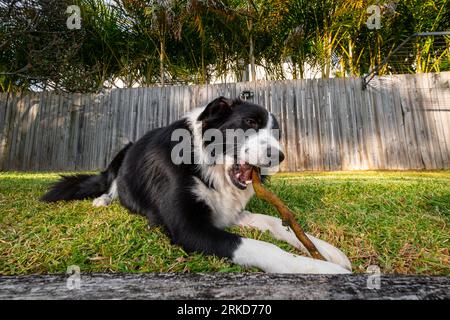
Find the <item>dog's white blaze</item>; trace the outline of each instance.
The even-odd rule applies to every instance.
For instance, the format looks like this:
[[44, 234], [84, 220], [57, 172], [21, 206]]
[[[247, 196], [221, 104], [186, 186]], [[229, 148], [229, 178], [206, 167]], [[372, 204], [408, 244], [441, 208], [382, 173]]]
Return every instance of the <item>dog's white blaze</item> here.
[[281, 147], [277, 139], [272, 135], [271, 130], [265, 129], [260, 129], [257, 134], [255, 134], [249, 137], [246, 142], [241, 149], [241, 154], [243, 153], [245, 156], [245, 161], [253, 165], [260, 166], [267, 166], [270, 162], [270, 158], [267, 153], [269, 149], [271, 150], [273, 155], [281, 151]]
[[[245, 211], [241, 216], [239, 223], [240, 226], [251, 227], [263, 231], [269, 231], [276, 239], [284, 241], [297, 248], [309, 256], [309, 252], [297, 238], [292, 230], [288, 227], [283, 226], [281, 219], [271, 216], [259, 214], [255, 214]], [[308, 238], [312, 241], [319, 251], [328, 261], [339, 265], [346, 269], [351, 271], [351, 264], [348, 258], [342, 251], [328, 243], [309, 234], [307, 234]]]
[[266, 129], [270, 129], [269, 130], [273, 128], [273, 120], [272, 113], [271, 113], [268, 111], [267, 110], [268, 116], [268, 121], [266, 127]]
[[[282, 149], [280, 144], [273, 134], [273, 121], [272, 114], [268, 111], [268, 120], [265, 128], [261, 128], [258, 132], [250, 137], [242, 147], [240, 151], [240, 158], [245, 161], [253, 165], [260, 166], [267, 166], [270, 162], [271, 158], [267, 154], [268, 150], [271, 150], [272, 156], [278, 159], [277, 155]], [[274, 173], [278, 171], [278, 166], [269, 171]]]
[[256, 267], [268, 273], [293, 273], [316, 274], [345, 274], [350, 273], [349, 271], [336, 264], [325, 261], [318, 260], [307, 257], [298, 256], [287, 252], [272, 244], [262, 241], [245, 238], [243, 238], [241, 243], [233, 255], [232, 261], [240, 265]]

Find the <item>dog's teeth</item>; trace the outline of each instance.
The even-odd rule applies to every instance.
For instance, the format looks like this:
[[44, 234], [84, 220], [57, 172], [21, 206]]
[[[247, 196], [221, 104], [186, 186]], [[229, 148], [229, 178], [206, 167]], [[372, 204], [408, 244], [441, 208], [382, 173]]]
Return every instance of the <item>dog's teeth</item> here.
[[239, 179], [241, 175], [239, 172], [236, 176], [236, 179]]
[[252, 180], [249, 180], [247, 181], [246, 182], [247, 185], [252, 183]]

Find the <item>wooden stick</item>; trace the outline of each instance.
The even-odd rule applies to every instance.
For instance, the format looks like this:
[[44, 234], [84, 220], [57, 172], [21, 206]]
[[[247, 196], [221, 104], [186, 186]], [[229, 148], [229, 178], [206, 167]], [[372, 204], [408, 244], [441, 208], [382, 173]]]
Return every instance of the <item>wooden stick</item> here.
[[276, 195], [269, 191], [264, 188], [261, 183], [260, 174], [257, 169], [254, 169], [252, 173], [253, 187], [255, 191], [257, 197], [266, 201], [275, 206], [281, 217], [283, 222], [283, 226], [289, 226], [294, 232], [294, 233], [299, 240], [305, 247], [313, 258], [327, 261], [326, 260], [307, 236], [299, 225], [295, 219], [293, 214], [285, 204]]

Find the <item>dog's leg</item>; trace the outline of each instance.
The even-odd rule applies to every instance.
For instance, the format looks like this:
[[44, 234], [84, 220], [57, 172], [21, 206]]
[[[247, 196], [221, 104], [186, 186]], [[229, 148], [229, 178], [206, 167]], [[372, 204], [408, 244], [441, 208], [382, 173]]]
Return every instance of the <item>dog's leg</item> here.
[[94, 207], [98, 207], [107, 206], [115, 199], [116, 199], [118, 195], [117, 190], [117, 184], [115, 179], [112, 183], [110, 188], [108, 192], [93, 200], [92, 204]]
[[188, 220], [181, 224], [169, 225], [170, 232], [173, 243], [180, 245], [188, 252], [200, 252], [204, 254], [214, 254], [220, 257], [224, 257], [239, 265], [250, 267], [256, 267], [266, 272], [273, 273], [299, 273], [322, 274], [338, 274], [349, 273], [349, 271], [336, 264], [329, 262], [295, 255], [287, 252], [272, 244], [265, 242], [246, 238], [242, 238], [236, 235], [209, 225], [193, 225], [192, 221]]
[[[276, 239], [284, 241], [299, 249], [304, 253], [309, 254], [305, 247], [303, 245], [297, 238], [292, 230], [288, 227], [282, 225], [281, 219], [267, 215], [255, 214], [245, 211], [242, 215], [242, 217], [238, 223], [239, 225], [249, 227], [256, 228], [263, 231], [269, 231]], [[311, 235], [307, 234], [307, 235], [327, 261], [337, 264], [348, 270], [351, 270], [351, 263], [345, 254], [340, 250], [330, 244]]]
[[316, 274], [346, 274], [351, 272], [334, 263], [296, 255], [287, 252], [272, 244], [254, 239], [242, 238], [240, 244], [233, 254], [232, 261], [240, 265], [257, 267], [265, 272], [274, 273], [293, 273]]

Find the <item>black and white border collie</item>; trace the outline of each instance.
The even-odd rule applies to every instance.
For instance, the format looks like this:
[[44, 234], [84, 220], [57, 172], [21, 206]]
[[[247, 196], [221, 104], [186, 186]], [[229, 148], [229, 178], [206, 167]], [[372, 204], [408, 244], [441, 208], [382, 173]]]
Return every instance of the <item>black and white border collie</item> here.
[[[94, 198], [93, 206], [108, 206], [117, 196], [122, 205], [132, 212], [146, 216], [151, 226], [162, 226], [174, 244], [179, 245], [189, 252], [199, 252], [226, 258], [239, 265], [256, 267], [266, 272], [277, 273], [350, 273], [351, 267], [348, 258], [338, 249], [323, 241], [308, 235], [328, 262], [289, 253], [270, 243], [241, 237], [224, 229], [234, 225], [251, 227], [270, 232], [277, 239], [282, 240], [307, 253], [292, 231], [283, 225], [279, 218], [245, 211], [246, 205], [254, 193], [251, 181], [251, 173], [254, 167], [265, 169], [275, 166], [284, 159], [278, 139], [271, 131], [279, 128], [276, 118], [263, 107], [239, 99], [232, 101], [220, 96], [203, 108], [196, 109], [181, 119], [167, 126], [150, 131], [133, 144], [129, 144], [119, 152], [106, 170], [97, 175], [64, 176], [41, 199], [48, 202]], [[244, 140], [232, 139], [219, 141], [206, 137], [208, 132], [225, 134], [233, 129], [251, 133]], [[173, 134], [178, 131], [188, 132], [188, 151], [180, 147], [181, 141]], [[180, 158], [185, 159], [179, 163]]]

